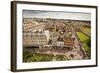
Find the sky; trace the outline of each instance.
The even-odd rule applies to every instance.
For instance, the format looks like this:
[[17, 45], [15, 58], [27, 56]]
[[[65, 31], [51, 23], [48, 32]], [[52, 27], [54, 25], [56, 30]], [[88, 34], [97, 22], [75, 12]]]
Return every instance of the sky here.
[[48, 18], [61, 19], [66, 19], [79, 20], [90, 21], [91, 19], [91, 14], [89, 13], [76, 12], [72, 12], [60, 11], [47, 11], [33, 10], [23, 10], [23, 18]]

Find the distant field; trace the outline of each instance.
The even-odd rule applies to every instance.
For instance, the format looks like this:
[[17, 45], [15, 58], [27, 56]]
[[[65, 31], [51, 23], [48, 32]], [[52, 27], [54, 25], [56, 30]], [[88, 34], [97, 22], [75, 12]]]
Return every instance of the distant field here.
[[84, 31], [87, 32], [91, 33], [91, 29], [89, 28], [85, 28]]
[[91, 40], [89, 39], [92, 39], [81, 32], [76, 32], [78, 37], [82, 43], [85, 51], [87, 52], [88, 56], [90, 56], [91, 46]]
[[91, 28], [85, 27], [83, 31], [85, 33], [90, 36], [91, 36]]

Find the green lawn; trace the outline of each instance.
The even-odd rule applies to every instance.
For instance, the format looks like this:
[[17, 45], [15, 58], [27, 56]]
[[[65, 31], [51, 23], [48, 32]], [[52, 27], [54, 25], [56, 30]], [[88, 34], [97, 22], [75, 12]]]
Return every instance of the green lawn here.
[[87, 52], [88, 56], [90, 56], [90, 55], [91, 51], [90, 53], [91, 49], [91, 40], [89, 39], [92, 39], [84, 34], [85, 33], [80, 32], [76, 32], [76, 33], [78, 37], [82, 43], [85, 51]]
[[90, 38], [81, 32], [77, 32], [76, 31], [77, 35], [82, 42]]

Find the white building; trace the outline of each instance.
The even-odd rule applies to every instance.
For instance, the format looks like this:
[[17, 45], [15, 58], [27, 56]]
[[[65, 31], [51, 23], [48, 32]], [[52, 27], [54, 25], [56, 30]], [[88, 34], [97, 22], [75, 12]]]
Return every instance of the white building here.
[[57, 47], [59, 47], [63, 48], [64, 46], [64, 42], [60, 41], [57, 42]]

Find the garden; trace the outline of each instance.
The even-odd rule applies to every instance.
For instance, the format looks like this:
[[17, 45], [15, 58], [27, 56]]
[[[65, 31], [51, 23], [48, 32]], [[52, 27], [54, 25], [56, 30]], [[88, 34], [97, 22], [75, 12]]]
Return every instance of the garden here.
[[44, 54], [36, 53], [32, 53], [27, 51], [23, 53], [23, 62], [36, 62], [49, 61], [59, 61], [70, 60], [64, 55], [56, 55], [56, 56], [49, 54]]

